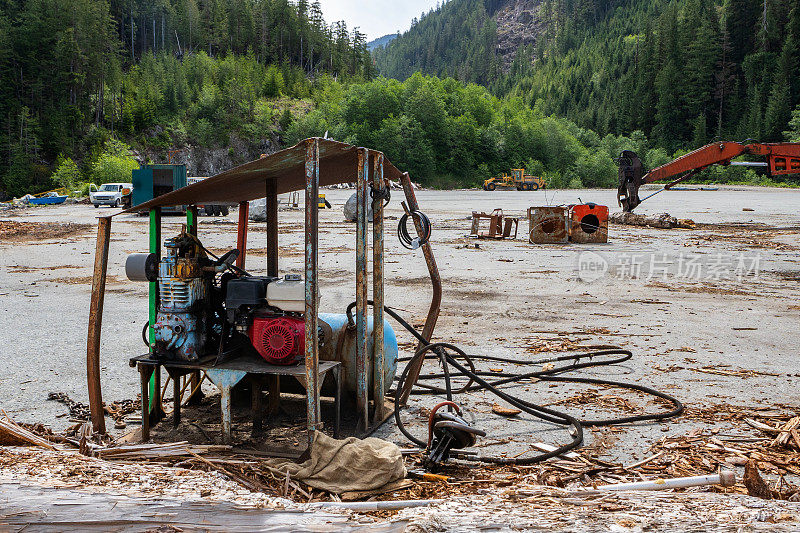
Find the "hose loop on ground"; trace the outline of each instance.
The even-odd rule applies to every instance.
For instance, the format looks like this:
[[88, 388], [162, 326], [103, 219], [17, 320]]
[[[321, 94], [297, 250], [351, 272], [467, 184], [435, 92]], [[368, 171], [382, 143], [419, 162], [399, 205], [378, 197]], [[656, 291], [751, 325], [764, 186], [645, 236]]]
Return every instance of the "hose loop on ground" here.
[[[483, 355], [468, 355], [460, 348], [452, 344], [443, 342], [431, 343], [389, 306], [383, 310], [417, 339], [421, 346], [411, 358], [398, 379], [396, 391], [402, 390], [410, 370], [420, 359], [440, 359], [443, 373], [420, 375], [411, 394], [442, 394], [452, 403], [454, 395], [481, 390], [486, 390], [523, 412], [547, 422], [569, 427], [571, 441], [558, 447], [552, 451], [525, 458], [515, 458], [488, 456], [465, 457], [465, 460], [499, 464], [533, 464], [561, 455], [583, 444], [583, 427], [609, 426], [636, 422], [664, 420], [680, 415], [684, 408], [680, 401], [670, 395], [642, 385], [588, 377], [568, 377], [563, 374], [581, 369], [619, 364], [632, 358], [632, 352], [621, 348], [613, 348], [582, 353], [552, 357], [534, 361]], [[662, 412], [641, 414], [624, 417], [593, 420], [580, 420], [570, 415], [523, 399], [501, 390], [500, 386], [532, 379], [556, 382], [592, 384], [633, 390], [659, 398], [671, 404], [671, 409]], [[477, 371], [475, 365], [476, 360], [492, 361], [528, 366], [549, 364], [544, 368], [522, 373], [501, 373]], [[399, 430], [412, 442], [422, 448], [427, 446], [427, 442], [412, 435], [401, 421], [400, 394], [394, 393], [395, 420]], [[465, 377], [469, 379], [468, 384], [453, 392], [452, 387], [453, 377]], [[444, 388], [423, 382], [431, 379], [444, 379]], [[352, 310], [357, 303], [353, 302], [347, 308], [348, 323], [353, 323]], [[551, 364], [560, 362], [568, 363], [558, 366]], [[488, 381], [489, 376], [497, 379]]]

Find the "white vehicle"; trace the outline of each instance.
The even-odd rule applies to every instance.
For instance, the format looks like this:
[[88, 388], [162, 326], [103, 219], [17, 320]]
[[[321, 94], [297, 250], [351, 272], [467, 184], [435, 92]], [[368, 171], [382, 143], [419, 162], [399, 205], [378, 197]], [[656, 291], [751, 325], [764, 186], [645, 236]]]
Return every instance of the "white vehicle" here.
[[95, 191], [89, 193], [91, 203], [97, 208], [101, 205], [107, 205], [115, 207], [130, 205], [131, 193], [133, 189], [132, 183], [107, 183], [102, 185]]

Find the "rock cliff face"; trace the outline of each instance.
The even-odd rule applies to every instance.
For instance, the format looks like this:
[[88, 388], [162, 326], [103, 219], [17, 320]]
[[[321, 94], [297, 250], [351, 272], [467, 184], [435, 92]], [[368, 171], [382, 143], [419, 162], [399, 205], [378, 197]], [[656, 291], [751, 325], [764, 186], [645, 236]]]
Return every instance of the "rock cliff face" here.
[[[261, 154], [270, 154], [281, 149], [279, 138], [263, 139], [256, 142], [248, 142], [232, 135], [228, 147], [222, 148], [212, 148], [194, 145], [172, 146], [172, 164], [186, 164], [188, 176], [197, 176], [208, 177], [242, 164], [259, 158]], [[167, 153], [163, 150], [145, 150], [138, 153], [136, 158], [140, 164], [153, 163], [168, 163]]]
[[497, 24], [497, 53], [502, 58], [504, 70], [508, 70], [515, 57], [517, 51], [525, 46], [535, 45], [544, 28], [544, 23], [540, 14], [543, 4], [543, 0], [507, 0], [497, 11], [494, 16]]

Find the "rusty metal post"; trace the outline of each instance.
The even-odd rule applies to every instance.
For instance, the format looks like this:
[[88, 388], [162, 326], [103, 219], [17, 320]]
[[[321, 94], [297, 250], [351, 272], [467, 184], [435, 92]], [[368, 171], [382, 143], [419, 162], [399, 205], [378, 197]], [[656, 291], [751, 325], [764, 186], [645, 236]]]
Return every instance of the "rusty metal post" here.
[[[384, 329], [383, 325], [384, 315], [384, 237], [383, 216], [384, 202], [382, 198], [375, 198], [372, 203], [373, 213], [373, 355], [372, 363], [373, 383], [373, 397], [375, 408], [373, 421], [380, 424], [384, 415], [384, 361], [385, 357], [384, 348]], [[376, 191], [383, 191], [386, 186], [383, 179], [384, 154], [380, 153], [375, 156], [372, 185]]]
[[315, 138], [308, 142], [305, 163], [305, 176], [306, 180], [305, 199], [305, 360], [306, 379], [308, 444], [313, 444], [313, 435], [320, 425], [319, 381], [318, 308], [318, 209], [317, 204], [319, 185], [319, 140]]
[[110, 239], [111, 217], [103, 217], [98, 220], [98, 229], [92, 286], [87, 343], [87, 373], [88, 391], [93, 431], [102, 434], [106, 433], [101, 387], [99, 358], [105, 286], [106, 282]]
[[237, 248], [240, 253], [236, 260], [236, 266], [242, 269], [245, 269], [246, 259], [246, 254], [249, 219], [249, 201], [241, 201], [239, 205], [237, 233]]
[[267, 179], [266, 190], [266, 202], [265, 206], [267, 231], [267, 276], [277, 277], [279, 272], [278, 255], [278, 204], [277, 179]]
[[[441, 280], [430, 242], [426, 242], [422, 247], [423, 253], [432, 283], [432, 298], [422, 335], [427, 341], [431, 340], [439, 315], [442, 293]], [[410, 370], [402, 390], [396, 392], [400, 395], [399, 404], [405, 406], [412, 388], [416, 384], [423, 361], [421, 358]], [[408, 173], [403, 173], [401, 180], [409, 210], [418, 210], [419, 206]], [[417, 234], [421, 235], [422, 229], [420, 222], [414, 219]], [[417, 347], [421, 347], [421, 342]]]
[[368, 294], [366, 253], [367, 245], [367, 181], [369, 152], [365, 149], [358, 150], [357, 205], [356, 232], [356, 394], [358, 419], [361, 430], [366, 432], [369, 424], [368, 399], [369, 376], [367, 369], [367, 326], [366, 315]]

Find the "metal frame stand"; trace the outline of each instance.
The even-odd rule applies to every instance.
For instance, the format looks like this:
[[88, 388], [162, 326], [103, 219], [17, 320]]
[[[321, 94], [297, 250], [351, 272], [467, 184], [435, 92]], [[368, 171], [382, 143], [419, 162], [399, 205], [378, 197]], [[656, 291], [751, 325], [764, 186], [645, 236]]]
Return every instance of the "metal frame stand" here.
[[[384, 303], [384, 226], [383, 222], [384, 156], [379, 152], [357, 148], [358, 196], [356, 242], [356, 347], [358, 427], [366, 434], [375, 429], [392, 414], [385, 404], [383, 307]], [[340, 143], [312, 138], [305, 141], [305, 360], [301, 375], [296, 376], [306, 387], [307, 429], [311, 445], [314, 432], [320, 428], [320, 390], [329, 362], [319, 360], [318, 308], [319, 303], [318, 272], [319, 240], [318, 204], [320, 180], [320, 159], [333, 165], [327, 183], [341, 181]], [[110, 218], [102, 218], [99, 223], [87, 346], [87, 378], [94, 431], [105, 433], [99, 366], [100, 335], [110, 236]], [[143, 404], [143, 434], [149, 434], [150, 425], [164, 417], [160, 395], [160, 368], [165, 364], [151, 361], [139, 364]], [[278, 191], [280, 176], [265, 177], [267, 228], [267, 271], [269, 276], [278, 277]], [[433, 294], [422, 335], [430, 340], [438, 318], [441, 299], [441, 282], [429, 241], [422, 248], [431, 278]], [[239, 373], [217, 373], [222, 364], [211, 369], [192, 368], [192, 400], [199, 400], [200, 370], [210, 370], [209, 378], [222, 390], [224, 404], [229, 404], [230, 389], [245, 377]], [[371, 364], [367, 353], [368, 299], [368, 244], [367, 201], [373, 201], [373, 320]], [[274, 413], [280, 393], [279, 375], [253, 377], [255, 407], [260, 406], [260, 393], [266, 378], [270, 393], [269, 411]], [[241, 251], [236, 263], [241, 269], [245, 266], [248, 231], [248, 202], [241, 201], [236, 246]], [[161, 242], [161, 207], [150, 209], [150, 251], [160, 260]], [[149, 328], [150, 358], [155, 340], [153, 325], [156, 321], [159, 287], [156, 281], [149, 285]], [[409, 210], [419, 209], [409, 176], [403, 173], [401, 180]], [[187, 211], [187, 231], [197, 235], [197, 209], [190, 205]], [[420, 371], [416, 368], [410, 371], [404, 390], [400, 392], [403, 404]], [[180, 422], [180, 400], [176, 400], [174, 423]], [[174, 377], [185, 374], [171, 368], [167, 371]], [[340, 382], [342, 372], [337, 365], [336, 378]], [[396, 169], [390, 165], [392, 177], [396, 177]], [[415, 221], [418, 234], [421, 230], [419, 221]], [[261, 424], [254, 420], [254, 428]], [[370, 413], [370, 395], [373, 405]], [[321, 145], [325, 153], [321, 156]]]
[[[232, 414], [231, 393], [233, 388], [248, 376], [253, 386], [251, 398], [251, 409], [253, 420], [253, 435], [260, 433], [263, 427], [264, 413], [261, 402], [262, 385], [265, 378], [270, 381], [281, 376], [292, 376], [307, 390], [309, 396], [313, 391], [308, 390], [304, 367], [270, 365], [263, 361], [248, 359], [230, 361], [217, 366], [192, 362], [168, 361], [154, 359], [148, 354], [130, 360], [131, 366], [135, 366], [140, 374], [141, 391], [142, 433], [142, 442], [150, 440], [150, 428], [155, 423], [148, 414], [153, 410], [150, 406], [161, 405], [161, 387], [156, 387], [155, 395], [150, 394], [151, 382], [155, 376], [158, 383], [161, 367], [167, 371], [175, 384], [173, 400], [173, 424], [177, 427], [181, 418], [181, 398], [179, 380], [181, 376], [200, 371], [205, 372], [210, 382], [220, 390], [221, 396], [220, 404], [223, 442], [227, 444], [232, 443]], [[334, 378], [334, 401], [335, 417], [333, 435], [336, 439], [340, 434], [341, 412], [342, 366], [340, 362], [330, 361], [322, 361], [318, 369], [316, 397], [319, 397], [322, 384], [329, 373]], [[272, 414], [279, 401], [279, 390], [270, 387], [268, 413]]]

